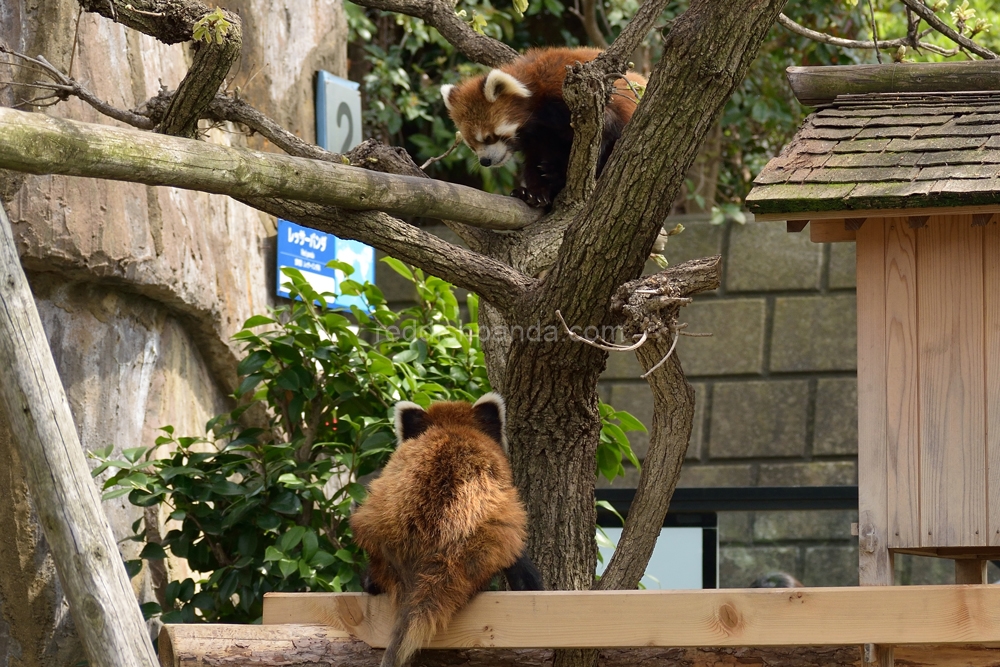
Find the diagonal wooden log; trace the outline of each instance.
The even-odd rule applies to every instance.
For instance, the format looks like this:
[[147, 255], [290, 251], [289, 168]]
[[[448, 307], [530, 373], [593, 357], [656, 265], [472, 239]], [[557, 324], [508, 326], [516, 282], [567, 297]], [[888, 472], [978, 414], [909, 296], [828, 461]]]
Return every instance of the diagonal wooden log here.
[[333, 163], [254, 151], [123, 128], [91, 124], [0, 107], [0, 167], [35, 174], [55, 174], [101, 178], [191, 189], [237, 197], [275, 197], [361, 210], [378, 210], [397, 215], [441, 218], [490, 229], [519, 229], [540, 218], [541, 212], [512, 197], [489, 194], [473, 188], [425, 178], [393, 175]]
[[27, 482], [89, 662], [94, 667], [152, 667], [158, 663], [110, 527], [101, 508], [97, 488], [91, 478], [66, 397], [29, 286], [21, 266], [7, 215], [0, 205], [0, 394], [21, 460], [28, 473]]

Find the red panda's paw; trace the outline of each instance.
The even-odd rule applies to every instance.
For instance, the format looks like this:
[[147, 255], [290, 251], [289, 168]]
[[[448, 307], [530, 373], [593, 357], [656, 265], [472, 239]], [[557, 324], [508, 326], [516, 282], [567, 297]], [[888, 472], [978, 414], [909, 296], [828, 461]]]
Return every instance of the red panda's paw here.
[[520, 199], [530, 206], [536, 208], [548, 208], [552, 202], [548, 192], [541, 190], [529, 191], [527, 188], [521, 187], [514, 190], [510, 195]]

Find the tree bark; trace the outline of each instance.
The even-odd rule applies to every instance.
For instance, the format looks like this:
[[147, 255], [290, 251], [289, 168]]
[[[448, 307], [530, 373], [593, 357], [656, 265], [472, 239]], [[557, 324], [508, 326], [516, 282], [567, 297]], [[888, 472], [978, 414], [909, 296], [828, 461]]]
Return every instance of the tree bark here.
[[[324, 626], [273, 625], [268, 626], [196, 625], [166, 625], [161, 632], [159, 642], [162, 667], [232, 667], [239, 665], [294, 667], [313, 667], [318, 664], [332, 664], [341, 667], [377, 667], [383, 650], [370, 648], [362, 642], [345, 638], [337, 631]], [[600, 652], [601, 666], [606, 667], [748, 667], [861, 667], [861, 649], [857, 646], [810, 647], [682, 648], [678, 649], [646, 648], [604, 650]], [[548, 650], [470, 649], [466, 650], [424, 650], [416, 654], [412, 667], [543, 667], [551, 664], [553, 652]], [[965, 646], [945, 646], [897, 647], [896, 656], [900, 663], [913, 667], [964, 665], [968, 667], [1000, 667], [1000, 649], [969, 644]]]
[[136, 600], [88, 468], [68, 404], [28, 283], [21, 267], [6, 212], [0, 208], [0, 392], [20, 458], [28, 474], [27, 481], [76, 624], [91, 664], [99, 667], [126, 666], [152, 667], [157, 661]]

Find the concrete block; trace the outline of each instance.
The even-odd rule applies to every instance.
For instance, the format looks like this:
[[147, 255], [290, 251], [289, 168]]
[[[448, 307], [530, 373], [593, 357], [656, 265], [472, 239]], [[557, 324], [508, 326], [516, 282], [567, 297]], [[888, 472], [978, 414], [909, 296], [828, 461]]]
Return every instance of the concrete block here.
[[[669, 238], [663, 254], [672, 266], [694, 259], [721, 254], [725, 225], [712, 225], [707, 218], [703, 220], [687, 220], [682, 222], [685, 228], [683, 232]], [[676, 222], [668, 219], [663, 226], [668, 229], [672, 229]]]
[[811, 486], [834, 485], [852, 485], [857, 484], [857, 476], [856, 463], [852, 461], [815, 461], [799, 463], [781, 463], [761, 464], [759, 472], [758, 486]]
[[808, 382], [804, 380], [783, 381], [719, 382], [714, 384], [709, 447], [710, 458], [739, 458], [763, 456], [801, 456], [805, 450], [808, 395]]
[[856, 252], [855, 243], [831, 243], [831, 247], [828, 280], [829, 289], [854, 289], [856, 285]]
[[753, 540], [760, 542], [772, 542], [794, 540], [851, 540], [851, 522], [858, 522], [857, 511], [851, 510], [827, 510], [825, 511], [776, 511], [756, 512], [753, 524]]
[[787, 233], [785, 222], [755, 222], [744, 225], [733, 225], [730, 238], [725, 288], [730, 292], [788, 290], [819, 290], [822, 262], [822, 245], [810, 242], [808, 232]]
[[678, 487], [717, 487], [750, 486], [752, 482], [752, 466], [748, 464], [733, 465], [703, 464], [702, 465], [687, 463], [682, 467]]
[[808, 586], [858, 586], [858, 546], [854, 545], [838, 545], [806, 547], [805, 552], [802, 583]]
[[798, 578], [799, 547], [784, 546], [780, 547], [776, 546], [759, 547], [755, 546], [720, 546], [719, 575], [721, 588], [741, 588], [746, 587], [758, 578], [772, 572], [785, 572]]
[[857, 382], [856, 378], [825, 378], [818, 380], [817, 389], [813, 453], [817, 455], [832, 455], [857, 454], [858, 426]]
[[686, 331], [694, 333], [712, 333], [711, 337], [682, 337], [678, 344], [678, 353], [686, 373], [691, 376], [749, 374], [759, 374], [763, 368], [763, 352], [766, 306], [765, 299], [723, 299], [701, 298], [681, 310], [681, 320], [689, 324]]
[[781, 297], [776, 299], [772, 336], [770, 367], [771, 371], [800, 371], [855, 370], [857, 363], [856, 297], [852, 294], [841, 295], [798, 297]]
[[695, 393], [695, 410], [691, 437], [686, 455], [686, 460], [700, 460], [704, 440], [706, 407], [708, 398], [709, 386], [705, 383], [692, 383]]
[[752, 541], [752, 534], [753, 512], [721, 512], [717, 514], [720, 544], [746, 544]]

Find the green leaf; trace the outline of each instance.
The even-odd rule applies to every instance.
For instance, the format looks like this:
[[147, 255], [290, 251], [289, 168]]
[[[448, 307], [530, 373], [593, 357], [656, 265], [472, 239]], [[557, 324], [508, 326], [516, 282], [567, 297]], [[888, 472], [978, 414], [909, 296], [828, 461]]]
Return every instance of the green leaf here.
[[272, 357], [268, 351], [264, 350], [259, 350], [252, 353], [240, 362], [237, 369], [238, 375], [243, 376], [252, 374], [261, 369]]
[[105, 501], [120, 497], [129, 493], [133, 489], [126, 487], [122, 488], [118, 488], [112, 491], [105, 492], [102, 496], [102, 501]]
[[624, 411], [616, 411], [613, 416], [619, 421], [621, 429], [625, 431], [636, 431], [647, 432], [647, 429], [645, 425], [635, 417], [629, 413]]
[[274, 561], [278, 561], [285, 557], [284, 553], [274, 546], [268, 546], [265, 551], [264, 561], [269, 562]]
[[255, 315], [245, 321], [242, 328], [247, 329], [268, 324], [272, 324], [276, 322], [274, 319], [261, 315]]
[[247, 393], [252, 391], [263, 379], [264, 375], [257, 373], [256, 374], [252, 374], [244, 378], [241, 382], [235, 393], [237, 397], [242, 396]]
[[318, 550], [318, 538], [316, 532], [309, 529], [302, 537], [302, 556], [307, 560], [311, 560]]
[[275, 500], [270, 503], [270, 509], [281, 514], [292, 515], [298, 515], [301, 511], [301, 502], [297, 496], [291, 492], [286, 492], [279, 495]]
[[409, 363], [415, 360], [419, 357], [419, 353], [415, 350], [411, 349], [407, 349], [396, 354], [392, 357], [392, 361], [399, 364], [404, 364]]
[[386, 264], [397, 273], [411, 282], [414, 282], [414, 276], [411, 270], [404, 263], [397, 259], [392, 257], [385, 257], [380, 260]]
[[140, 558], [145, 559], [149, 559], [160, 560], [168, 557], [166, 552], [161, 545], [153, 542], [148, 542], [142, 550], [140, 554]]
[[316, 552], [314, 556], [310, 560], [310, 564], [317, 569], [328, 567], [338, 561], [335, 557], [326, 551], [321, 550]]
[[146, 447], [136, 447], [123, 450], [122, 453], [126, 460], [133, 464], [141, 458], [146, 453], [147, 449]]
[[213, 483], [210, 488], [212, 492], [223, 496], [236, 496], [245, 494], [245, 490], [241, 485], [225, 480], [220, 480]]
[[284, 578], [286, 578], [290, 576], [298, 570], [298, 564], [296, 560], [283, 559], [279, 561], [279, 568]]
[[283, 552], [288, 553], [299, 544], [306, 532], [306, 528], [302, 526], [294, 526], [284, 533], [279, 540], [278, 545]]

